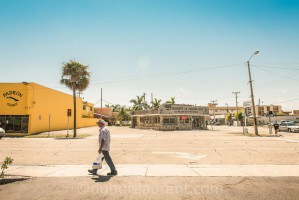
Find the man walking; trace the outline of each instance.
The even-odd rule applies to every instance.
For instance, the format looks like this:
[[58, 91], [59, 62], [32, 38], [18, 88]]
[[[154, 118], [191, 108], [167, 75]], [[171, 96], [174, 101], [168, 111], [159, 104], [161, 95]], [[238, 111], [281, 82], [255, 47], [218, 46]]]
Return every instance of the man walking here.
[[[111, 158], [109, 153], [110, 149], [110, 132], [106, 126], [105, 125], [105, 121], [102, 119], [100, 119], [97, 123], [100, 128], [99, 133], [99, 148], [98, 153], [100, 154], [102, 153], [106, 162], [110, 168], [111, 172], [109, 173], [106, 174], [108, 175], [117, 175], [117, 171]], [[97, 174], [97, 169], [92, 169], [87, 171], [93, 174]]]

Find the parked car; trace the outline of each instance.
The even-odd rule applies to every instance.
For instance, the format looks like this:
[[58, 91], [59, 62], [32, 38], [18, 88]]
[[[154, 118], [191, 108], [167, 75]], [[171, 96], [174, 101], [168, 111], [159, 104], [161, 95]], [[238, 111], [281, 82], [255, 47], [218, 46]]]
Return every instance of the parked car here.
[[277, 121], [277, 125], [278, 123], [279, 125], [283, 123], [287, 123], [291, 121], [285, 120], [279, 120], [281, 121]]
[[6, 134], [4, 129], [0, 127], [0, 139], [6, 135]]
[[279, 131], [283, 131], [294, 132], [299, 132], [299, 126], [292, 122], [284, 122], [280, 124], [279, 127]]

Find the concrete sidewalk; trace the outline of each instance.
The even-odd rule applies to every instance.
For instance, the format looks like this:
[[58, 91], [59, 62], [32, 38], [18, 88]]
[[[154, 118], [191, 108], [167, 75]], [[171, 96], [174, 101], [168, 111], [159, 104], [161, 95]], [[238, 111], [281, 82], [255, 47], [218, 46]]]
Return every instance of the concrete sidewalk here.
[[[146, 164], [148, 165], [138, 164], [120, 164], [116, 166], [118, 172], [118, 176], [136, 176], [159, 177], [179, 176], [182, 177], [194, 176], [215, 177], [227, 176], [232, 177], [248, 177], [252, 176], [257, 177], [299, 177], [299, 165], [172, 165]], [[40, 165], [36, 166], [28, 165], [12, 165], [5, 173], [9, 175], [18, 175], [36, 177], [75, 177], [90, 176], [90, 174], [86, 171], [92, 167], [89, 165]], [[103, 169], [99, 170], [97, 174], [104, 176], [110, 171], [107, 165], [103, 165]]]

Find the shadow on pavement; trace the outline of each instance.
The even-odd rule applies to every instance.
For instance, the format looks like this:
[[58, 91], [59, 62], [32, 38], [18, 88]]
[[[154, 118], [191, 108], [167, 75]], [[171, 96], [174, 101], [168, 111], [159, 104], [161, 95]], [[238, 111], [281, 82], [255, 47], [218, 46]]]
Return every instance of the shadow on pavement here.
[[0, 181], [0, 185], [2, 185], [16, 182], [20, 181], [24, 181], [30, 179], [28, 178], [4, 178], [2, 179], [1, 177]]
[[110, 180], [111, 178], [111, 176], [103, 176], [99, 175], [96, 179], [95, 177], [91, 179], [95, 180], [95, 182], [106, 182]]

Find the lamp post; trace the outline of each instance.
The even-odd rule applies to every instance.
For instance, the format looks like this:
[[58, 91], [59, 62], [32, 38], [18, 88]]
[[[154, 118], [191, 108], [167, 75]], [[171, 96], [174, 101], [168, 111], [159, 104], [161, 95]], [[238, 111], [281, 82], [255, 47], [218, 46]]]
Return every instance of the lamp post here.
[[232, 94], [235, 94], [236, 102], [237, 113], [236, 111], [237, 126], [238, 126], [238, 94], [241, 92], [232, 92]]
[[251, 98], [252, 107], [253, 113], [253, 117], [254, 125], [255, 135], [258, 135], [258, 129], [257, 124], [256, 113], [255, 108], [254, 97], [253, 92], [252, 81], [251, 76], [250, 65], [250, 61], [253, 56], [259, 53], [259, 51], [255, 51], [253, 55], [251, 56], [247, 62], [248, 69], [249, 79], [250, 86]]
[[225, 104], [227, 108], [227, 115], [228, 113], [228, 103], [225, 103]]

